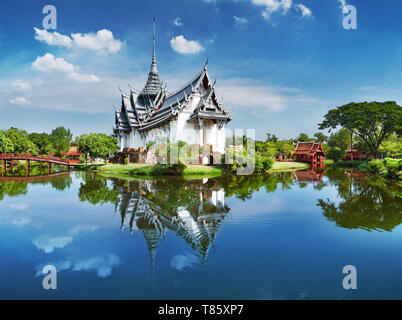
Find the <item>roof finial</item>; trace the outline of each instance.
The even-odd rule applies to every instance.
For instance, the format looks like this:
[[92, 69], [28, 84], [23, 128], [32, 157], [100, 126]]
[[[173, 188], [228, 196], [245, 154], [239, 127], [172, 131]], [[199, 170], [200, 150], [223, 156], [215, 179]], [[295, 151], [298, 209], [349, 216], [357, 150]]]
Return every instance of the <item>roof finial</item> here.
[[156, 48], [155, 31], [156, 26], [155, 28], [156, 19], [154, 17], [153, 20], [153, 54], [152, 61], [151, 72], [157, 73], [156, 56]]

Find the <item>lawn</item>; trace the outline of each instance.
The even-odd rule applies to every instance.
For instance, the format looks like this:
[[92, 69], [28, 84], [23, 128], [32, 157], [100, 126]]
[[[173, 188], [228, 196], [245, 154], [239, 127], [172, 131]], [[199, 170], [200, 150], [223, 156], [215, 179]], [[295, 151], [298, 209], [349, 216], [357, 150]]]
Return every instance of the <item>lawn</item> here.
[[306, 163], [296, 162], [275, 162], [273, 166], [269, 171], [270, 172], [292, 171], [297, 170], [303, 170], [308, 169], [311, 167], [310, 165]]

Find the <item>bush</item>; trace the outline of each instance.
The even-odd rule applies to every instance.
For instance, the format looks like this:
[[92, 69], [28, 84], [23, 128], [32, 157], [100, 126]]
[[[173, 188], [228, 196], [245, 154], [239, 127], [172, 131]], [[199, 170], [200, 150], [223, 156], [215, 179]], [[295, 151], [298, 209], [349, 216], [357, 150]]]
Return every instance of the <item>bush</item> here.
[[343, 150], [342, 150], [338, 147], [333, 147], [335, 148], [330, 148], [327, 153], [327, 157], [330, 159], [334, 160], [336, 162], [342, 160], [345, 154]]
[[261, 172], [266, 171], [272, 168], [274, 161], [273, 159], [265, 156], [261, 156], [257, 155], [255, 157], [255, 171], [257, 172]]
[[[268, 170], [272, 168], [274, 161], [273, 159], [267, 156], [259, 155], [254, 152], [242, 151], [236, 151], [236, 152], [231, 149], [227, 149], [223, 158], [224, 167], [226, 171], [234, 172], [240, 169], [245, 169], [250, 167], [250, 166], [254, 161], [254, 172], [263, 172]], [[225, 160], [229, 153], [232, 155], [233, 164], [226, 164]]]
[[177, 164], [161, 164], [159, 163], [154, 166], [152, 170], [154, 174], [159, 175], [166, 175], [164, 174], [170, 175], [181, 176], [186, 167], [186, 165], [180, 162]]
[[384, 161], [377, 159], [375, 160], [373, 160], [368, 163], [368, 168], [369, 166], [370, 171], [377, 173], [379, 173], [383, 168], [384, 170]]
[[127, 156], [124, 160], [124, 164], [127, 165], [129, 164], [129, 159]]

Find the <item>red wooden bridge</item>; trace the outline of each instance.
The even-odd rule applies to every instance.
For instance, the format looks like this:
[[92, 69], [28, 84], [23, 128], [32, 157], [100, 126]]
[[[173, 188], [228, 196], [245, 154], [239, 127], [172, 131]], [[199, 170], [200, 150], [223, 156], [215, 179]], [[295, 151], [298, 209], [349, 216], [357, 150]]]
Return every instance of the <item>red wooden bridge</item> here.
[[2, 167], [2, 171], [3, 175], [7, 168], [7, 162], [23, 160], [26, 161], [26, 168], [27, 172], [29, 171], [30, 161], [34, 161], [47, 163], [49, 172], [50, 174], [52, 164], [59, 165], [63, 165], [70, 169], [79, 164], [76, 160], [66, 159], [61, 158], [47, 155], [46, 156], [26, 154], [23, 155], [19, 154], [5, 154], [1, 153], [0, 158]]

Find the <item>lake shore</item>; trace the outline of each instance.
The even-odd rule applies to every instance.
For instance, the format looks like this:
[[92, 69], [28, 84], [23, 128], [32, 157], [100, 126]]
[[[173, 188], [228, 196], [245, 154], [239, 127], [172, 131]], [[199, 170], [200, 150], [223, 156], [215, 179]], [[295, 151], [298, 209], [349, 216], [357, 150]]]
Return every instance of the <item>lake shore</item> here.
[[[104, 165], [100, 164], [90, 164], [86, 165], [84, 164], [76, 168], [79, 170], [86, 171], [94, 171], [108, 177], [120, 178], [141, 177], [150, 177], [171, 175], [168, 169], [168, 166], [160, 166], [156, 167], [148, 164], [129, 164], [125, 165], [119, 164], [108, 164]], [[181, 176], [187, 179], [196, 178], [210, 178], [222, 176], [226, 171], [220, 166], [189, 165], [183, 170]], [[274, 162], [272, 169], [268, 170], [269, 173], [302, 170], [310, 169], [310, 165], [306, 163], [292, 162]]]

